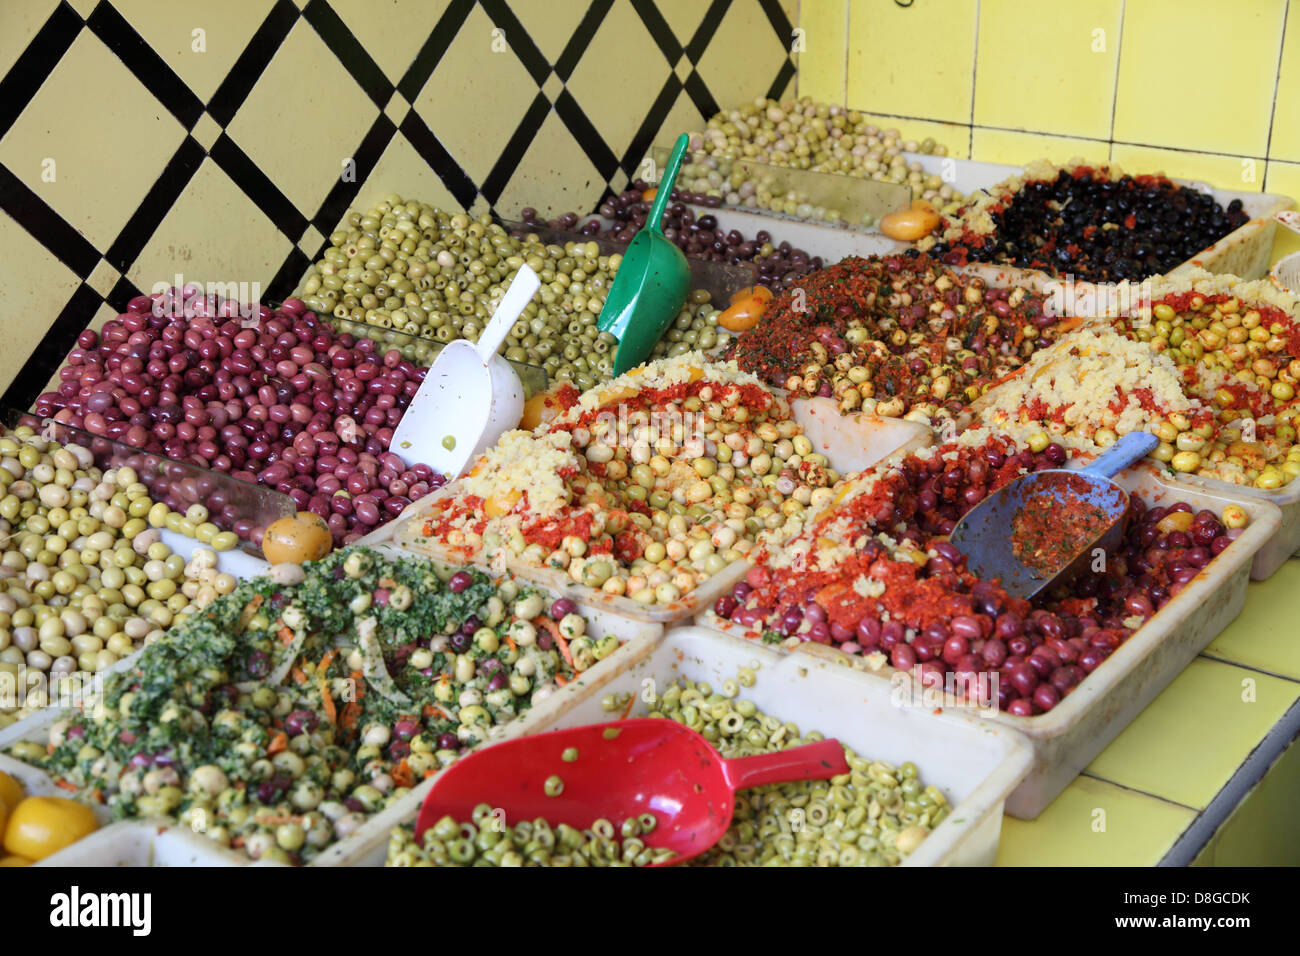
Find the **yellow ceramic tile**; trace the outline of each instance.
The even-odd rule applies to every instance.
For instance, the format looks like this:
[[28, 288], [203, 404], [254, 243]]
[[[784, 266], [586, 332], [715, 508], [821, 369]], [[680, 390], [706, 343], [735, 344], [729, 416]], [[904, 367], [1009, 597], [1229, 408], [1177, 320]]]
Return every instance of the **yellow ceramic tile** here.
[[437, 23], [450, 4], [450, 0], [336, 0], [330, 0], [330, 5], [348, 27], [356, 38], [394, 84], [401, 79]]
[[977, 4], [971, 0], [932, 0], [903, 7], [890, 0], [852, 0], [849, 26], [848, 105], [862, 110], [951, 122], [970, 123], [973, 86]]
[[230, 0], [217, 4], [200, 0], [169, 0], [165, 4], [153, 0], [114, 0], [115, 7], [201, 100], [206, 102], [213, 95], [274, 5], [274, 0]]
[[351, 156], [377, 117], [378, 110], [305, 20], [298, 20], [226, 132], [272, 180], [299, 210], [309, 217], [313, 216], [343, 170], [342, 162]]
[[1118, 142], [1113, 145], [1111, 159], [1127, 173], [1136, 174], [1162, 173], [1170, 177], [1204, 182], [1219, 188], [1253, 192], [1262, 191], [1266, 164], [1249, 156], [1236, 156], [1189, 152], [1130, 145]]
[[765, 95], [777, 77], [782, 60], [789, 52], [794, 38], [779, 38], [758, 3], [739, 3], [730, 6], [697, 66], [698, 71], [721, 108], [730, 109]]
[[1246, 604], [1241, 614], [1204, 652], [1207, 656], [1261, 670], [1300, 681], [1300, 641], [1295, 641], [1295, 617], [1293, 598], [1300, 589], [1300, 561], [1288, 561], [1269, 581], [1250, 583]]
[[801, 8], [799, 26], [803, 31], [802, 39], [804, 50], [796, 55], [798, 95], [810, 97], [819, 102], [842, 104], [847, 103], [847, 84], [848, 0], [822, 0], [822, 2], [804, 3]]
[[1273, 107], [1271, 136], [1269, 146], [1269, 156], [1276, 159], [1300, 161], [1300, 13], [1293, 8], [1288, 16], [1275, 101]]
[[660, 128], [651, 141], [652, 145], [670, 148], [681, 133], [697, 131], [703, 127], [707, 119], [702, 115], [689, 96], [683, 92], [677, 98]]
[[211, 159], [205, 159], [184, 191], [128, 272], [129, 279], [146, 293], [158, 282], [173, 284], [178, 273], [187, 281], [246, 284], [249, 299], [259, 298], [254, 282], [265, 288], [291, 251], [291, 244]]
[[480, 7], [474, 8], [415, 103], [416, 110], [474, 182], [482, 182], [491, 170], [537, 94], [537, 86], [514, 53], [507, 48], [494, 53], [492, 30], [496, 28]]
[[[1126, 3], [1113, 138], [1127, 142], [1257, 156], [1265, 156], [1286, 0], [1252, 0], [1226, 4], [1216, 0], [1136, 0]], [[1187, 55], [1187, 51], [1204, 51], [1212, 56]]]
[[1204, 808], [1265, 734], [1300, 696], [1300, 684], [1224, 663], [1197, 658], [1086, 768], [1098, 777], [1193, 807]]
[[605, 187], [605, 183], [558, 116], [552, 112], [546, 118], [528, 153], [520, 164], [496, 205], [497, 211], [506, 218], [517, 219], [521, 210], [531, 205], [546, 218], [572, 211], [583, 212], [594, 207]]
[[1027, 4], [1019, 0], [981, 0], [974, 102], [974, 124], [1104, 139], [1109, 138], [1121, 23], [1121, 0], [1076, 0], [1067, 4]]
[[1300, 744], [1293, 743], [1278, 759], [1259, 783], [1248, 793], [1215, 835], [1209, 863], [1214, 866], [1300, 866], [1300, 817], [1294, 812], [1295, 796], [1300, 790]]
[[353, 208], [368, 209], [388, 195], [395, 193], [406, 199], [427, 203], [449, 212], [461, 211], [460, 206], [431, 167], [415, 150], [401, 133], [395, 136], [363, 183]]
[[89, 30], [84, 29], [0, 144], [0, 161], [101, 250], [108, 249], [185, 136], [180, 125]]
[[58, 5], [58, 0], [31, 0], [24, 3], [11, 3], [0, 6], [0, 77], [9, 70]]
[[0, 394], [9, 386], [79, 284], [77, 276], [22, 228], [17, 222], [6, 215], [0, 215], [0, 248], [5, 278], [6, 302], [0, 317], [0, 335], [4, 342], [4, 359], [0, 361]]
[[973, 158], [982, 162], [1004, 163], [1022, 166], [1033, 160], [1044, 158], [1061, 165], [1076, 157], [1089, 162], [1104, 163], [1109, 159], [1110, 143], [1098, 141], [982, 128], [977, 127], [974, 131]]
[[[628, 0], [616, 0], [567, 84], [569, 90], [606, 143], [620, 160], [644, 119], [644, 112], [660, 93], [671, 72], [671, 67], [655, 45], [653, 39]], [[641, 51], [640, 55], [628, 57], [628, 49]], [[722, 104], [717, 88], [711, 88]]]
[[1191, 810], [1090, 777], [1080, 777], [1070, 784], [1034, 822], [1004, 817], [997, 861], [998, 866], [1154, 866], [1197, 815]]
[[689, 43], [702, 21], [710, 6], [697, 0], [656, 0], [656, 5], [678, 41], [683, 47]]
[[[511, 8], [535, 44], [550, 63], [555, 64], [572, 38], [574, 32], [591, 5], [584, 0], [551, 0], [543, 4], [512, 4]], [[651, 47], [646, 50], [647, 55], [653, 54], [655, 48]]]
[[[1265, 192], [1290, 196], [1300, 204], [1300, 163], [1285, 163], [1269, 160], [1265, 186]], [[1275, 235], [1271, 263], [1275, 262], [1283, 256], [1300, 250], [1300, 236], [1291, 230], [1279, 227], [1275, 231]]]
[[970, 157], [970, 126], [962, 123], [942, 123], [869, 112], [864, 111], [863, 115], [882, 130], [896, 130], [904, 141], [922, 141], [927, 138], [931, 138], [937, 143], [947, 147], [949, 156], [964, 159]]

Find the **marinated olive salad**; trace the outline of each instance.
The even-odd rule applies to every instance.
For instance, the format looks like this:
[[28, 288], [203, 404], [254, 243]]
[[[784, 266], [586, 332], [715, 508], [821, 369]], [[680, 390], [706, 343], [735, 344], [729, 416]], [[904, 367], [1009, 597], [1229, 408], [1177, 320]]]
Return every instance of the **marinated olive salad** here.
[[[951, 811], [946, 795], [936, 786], [923, 784], [913, 762], [894, 765], [864, 757], [845, 747], [850, 773], [827, 779], [755, 787], [737, 795], [733, 823], [714, 848], [685, 864], [691, 866], [788, 866], [859, 867], [895, 866], [915, 850]], [[546, 820], [522, 821], [508, 828], [491, 827], [492, 806], [483, 803], [474, 811], [472, 823], [445, 818], [425, 833], [423, 847], [416, 841], [411, 823], [392, 829], [386, 866], [642, 866], [669, 859], [668, 851], [647, 846], [657, 821], [637, 817], [624, 821], [616, 832], [609, 820], [598, 820], [582, 831], [562, 824], [553, 828]], [[650, 717], [672, 719], [702, 734], [728, 759], [778, 751], [825, 739], [822, 735], [763, 712], [739, 691], [756, 683], [755, 671], [746, 667], [716, 689], [704, 681], [676, 680], [651, 706]], [[629, 695], [613, 693], [602, 698], [602, 708], [613, 717], [627, 710]]]
[[589, 634], [573, 603], [470, 570], [452, 571], [421, 559], [389, 560], [365, 548], [349, 548], [306, 566], [280, 565], [268, 576], [241, 583], [150, 645], [135, 668], [109, 677], [101, 705], [62, 719], [52, 727], [48, 743], [20, 742], [10, 750], [14, 758], [42, 767], [83, 800], [108, 804], [115, 818], [173, 816], [224, 846], [241, 848], [253, 858], [305, 863], [460, 753], [498, 734], [503, 725], [618, 648], [618, 637]]
[[598, 819], [582, 831], [563, 823], [553, 826], [547, 819], [521, 820], [513, 825], [497, 824], [491, 804], [476, 805], [470, 821], [460, 822], [448, 814], [427, 830], [421, 843], [416, 840], [411, 825], [396, 826], [391, 832], [386, 866], [450, 866], [641, 867], [670, 860], [677, 854], [671, 849], [646, 847], [645, 839], [656, 829], [659, 820], [651, 812], [628, 818], [617, 824], [607, 819]]

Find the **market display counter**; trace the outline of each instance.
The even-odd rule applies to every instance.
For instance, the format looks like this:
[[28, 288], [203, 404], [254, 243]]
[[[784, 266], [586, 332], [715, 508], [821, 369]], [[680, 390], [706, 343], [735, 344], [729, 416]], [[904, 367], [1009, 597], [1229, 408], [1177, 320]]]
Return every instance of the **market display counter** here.
[[1293, 863], [1300, 852], [1300, 826], [1293, 813], [1294, 787], [1286, 784], [1300, 776], [1300, 752], [1293, 743], [1300, 728], [1300, 645], [1295, 640], [1295, 596], [1300, 586], [1300, 561], [1292, 559], [1267, 581], [1250, 583], [1243, 613], [1138, 716], [1034, 822], [1004, 817], [998, 866], [1046, 865], [1127, 866], [1176, 865], [1257, 865]]

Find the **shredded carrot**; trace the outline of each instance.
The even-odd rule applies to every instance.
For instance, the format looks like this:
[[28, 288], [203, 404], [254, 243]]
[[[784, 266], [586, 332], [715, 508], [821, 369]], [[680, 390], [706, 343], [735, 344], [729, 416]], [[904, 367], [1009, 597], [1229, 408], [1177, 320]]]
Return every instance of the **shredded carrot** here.
[[245, 607], [241, 613], [238, 625], [239, 631], [245, 629], [257, 613], [264, 601], [264, 596], [259, 594], [254, 596]]
[[1000, 377], [989, 384], [990, 390], [1009, 381], [1017, 376], [1022, 372], [1024, 367], [1023, 366], [1009, 372], [1005, 375]]
[[79, 789], [76, 785], [64, 779], [60, 778], [54, 782], [59, 788], [74, 792], [78, 791]]
[[558, 685], [563, 686], [567, 685], [570, 681], [562, 675], [557, 672], [555, 675], [555, 679]]
[[414, 783], [414, 774], [406, 758], [403, 758], [396, 768], [391, 772], [391, 776], [394, 782], [400, 787], [410, 788]]
[[359, 721], [362, 711], [361, 705], [356, 701], [346, 703], [343, 709], [339, 724], [342, 730], [346, 733], [350, 733], [356, 726]]
[[317, 683], [322, 700], [322, 706], [328, 722], [333, 726], [337, 725], [337, 709], [329, 690], [327, 672], [338, 653], [334, 648], [325, 653], [316, 669]]
[[276, 632], [281, 644], [286, 646], [292, 642], [294, 638], [294, 633], [289, 627], [282, 627]]
[[282, 732], [278, 732], [272, 739], [267, 748], [267, 752], [268, 756], [273, 756], [287, 749], [288, 747], [288, 738], [286, 733]]
[[427, 779], [433, 776], [438, 772], [438, 768], [431, 768], [427, 770], [423, 776], [424, 779]]
[[507, 634], [504, 637], [506, 643], [511, 651], [517, 651], [517, 645], [515, 641]]
[[422, 709], [422, 715], [424, 718], [428, 718], [434, 715], [437, 711], [433, 704], [425, 704]]
[[242, 835], [238, 835], [231, 840], [231, 846], [235, 848], [241, 848], [245, 842], [245, 837]]
[[629, 695], [629, 698], [621, 714], [621, 719], [626, 720], [630, 715], [636, 699], [635, 695]]
[[301, 685], [305, 684], [308, 680], [306, 673], [296, 665], [292, 667], [290, 674], [293, 680], [296, 684]]
[[555, 622], [544, 616], [539, 616], [533, 620], [533, 624], [542, 626], [551, 634], [563, 657], [572, 668], [574, 664], [568, 643]]
[[94, 801], [98, 803], [103, 803], [104, 799], [103, 792], [98, 787], [91, 790], [91, 795]]

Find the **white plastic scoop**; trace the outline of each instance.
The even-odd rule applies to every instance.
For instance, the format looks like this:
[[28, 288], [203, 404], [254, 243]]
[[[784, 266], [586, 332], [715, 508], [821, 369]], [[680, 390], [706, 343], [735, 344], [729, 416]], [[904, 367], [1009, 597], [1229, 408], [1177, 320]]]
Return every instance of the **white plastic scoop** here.
[[441, 350], [394, 432], [389, 448], [408, 464], [425, 463], [454, 480], [507, 430], [517, 427], [522, 416], [524, 401], [523, 386], [508, 361], [496, 353], [507, 334], [539, 288], [540, 280], [532, 268], [521, 266], [476, 344], [463, 339], [450, 342]]

